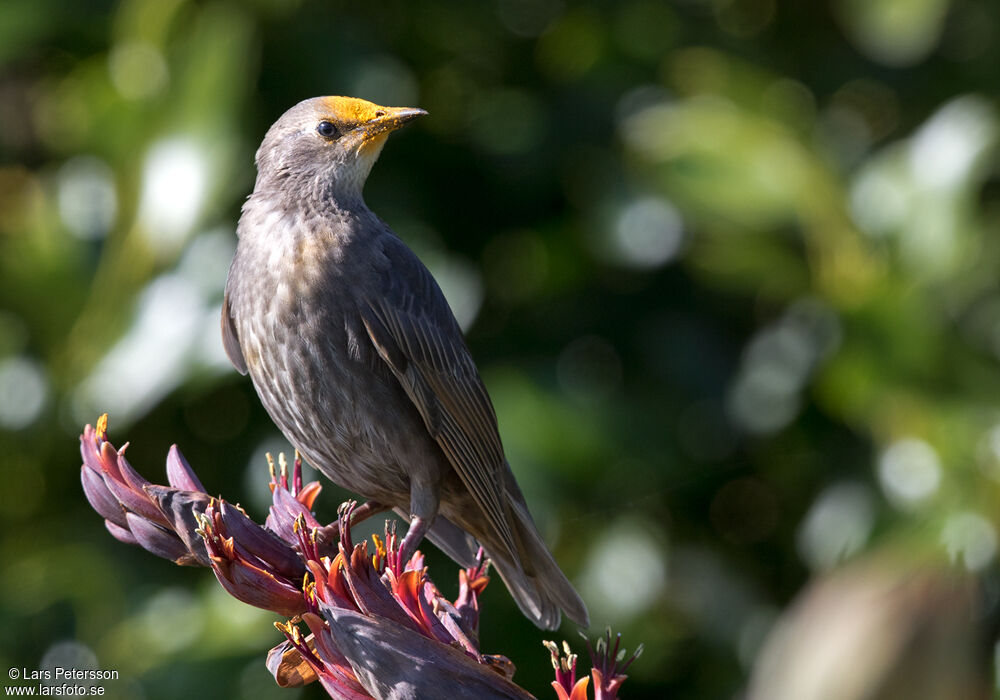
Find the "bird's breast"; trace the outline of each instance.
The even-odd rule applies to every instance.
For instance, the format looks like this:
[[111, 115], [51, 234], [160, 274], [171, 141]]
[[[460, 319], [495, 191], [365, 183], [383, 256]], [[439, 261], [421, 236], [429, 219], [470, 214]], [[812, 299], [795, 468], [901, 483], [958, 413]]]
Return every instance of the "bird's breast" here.
[[[232, 309], [239, 339], [250, 375], [264, 406], [286, 437], [316, 466], [341, 485], [368, 497], [397, 500], [410, 490], [401, 465], [415, 456], [398, 453], [400, 445], [423, 449], [422, 426], [410, 415], [412, 408], [395, 417], [386, 413], [392, 407], [410, 403], [371, 343], [357, 307], [351, 276], [336, 268], [341, 262], [328, 256], [328, 251], [305, 245], [295, 251], [295, 265], [288, 265], [288, 257], [256, 262]], [[413, 439], [397, 439], [410, 434]]]

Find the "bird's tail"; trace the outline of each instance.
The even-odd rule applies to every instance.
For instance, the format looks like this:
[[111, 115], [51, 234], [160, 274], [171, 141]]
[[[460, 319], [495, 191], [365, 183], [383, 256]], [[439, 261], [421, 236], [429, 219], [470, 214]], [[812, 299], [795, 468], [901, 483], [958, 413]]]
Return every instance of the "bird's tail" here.
[[544, 543], [525, 505], [512, 497], [509, 501], [512, 529], [519, 555], [513, 558], [503, 546], [485, 546], [488, 555], [522, 612], [538, 626], [544, 629], [554, 629], [560, 625], [562, 609], [571, 620], [584, 627], [589, 626], [589, 616], [585, 605], [579, 595], [563, 573]]
[[[562, 609], [570, 619], [584, 627], [589, 626], [589, 616], [585, 605], [572, 585], [565, 576], [544, 543], [519, 492], [509, 495], [509, 512], [518, 555], [513, 558], [496, 537], [484, 532], [478, 533], [488, 557], [508, 588], [522, 612], [538, 626], [545, 629], [555, 629], [560, 623]], [[476, 539], [445, 516], [439, 514], [428, 534], [429, 539], [461, 566], [468, 567], [475, 565], [478, 546]], [[401, 509], [396, 509], [402, 517], [406, 517]]]

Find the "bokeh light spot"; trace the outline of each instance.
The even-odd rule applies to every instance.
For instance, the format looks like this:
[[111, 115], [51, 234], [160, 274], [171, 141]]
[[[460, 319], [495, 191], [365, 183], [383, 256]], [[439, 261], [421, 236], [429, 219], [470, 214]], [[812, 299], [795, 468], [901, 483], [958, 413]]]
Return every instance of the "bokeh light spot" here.
[[842, 483], [830, 487], [823, 491], [810, 508], [799, 528], [797, 535], [797, 546], [800, 557], [813, 571], [827, 571], [860, 551], [866, 544], [874, 526], [875, 516], [874, 499], [870, 490], [860, 483]]
[[149, 241], [156, 252], [165, 256], [173, 255], [181, 246], [197, 220], [202, 208], [208, 183], [208, 163], [202, 150], [193, 140], [181, 136], [157, 142], [149, 152], [144, 165], [142, 191], [139, 208], [139, 220]]
[[908, 66], [917, 63], [931, 52], [940, 40], [949, 4], [948, 0], [840, 0], [833, 5], [846, 31], [847, 36], [872, 59], [891, 66]]
[[0, 427], [10, 430], [18, 430], [28, 427], [38, 419], [46, 403], [48, 392], [48, 382], [43, 366], [33, 359], [25, 356], [16, 356], [0, 360]]
[[997, 136], [996, 116], [988, 103], [978, 97], [965, 96], [948, 103], [931, 117], [914, 136], [910, 146], [909, 155], [910, 165], [917, 183], [929, 188], [955, 188], [968, 178], [979, 159], [996, 140]]
[[1000, 482], [1000, 423], [991, 428], [983, 437], [980, 441], [977, 451], [978, 462], [983, 473], [996, 481]]
[[120, 420], [129, 421], [146, 412], [165, 394], [176, 386], [185, 375], [191, 349], [200, 337], [201, 323], [205, 306], [195, 285], [177, 273], [169, 273], [153, 280], [140, 296], [135, 320], [129, 330], [110, 350], [79, 388], [76, 398], [76, 416], [82, 422], [101, 412], [109, 412]]
[[758, 365], [741, 372], [729, 393], [727, 405], [730, 415], [735, 423], [750, 433], [766, 434], [775, 432], [788, 425], [796, 416], [801, 406], [796, 386], [791, 375], [782, 368], [772, 365]]
[[[62, 640], [54, 643], [45, 651], [39, 663], [39, 667], [50, 671], [51, 678], [45, 679], [45, 684], [61, 688], [65, 684], [81, 688], [88, 688], [96, 684], [92, 681], [75, 680], [56, 677], [56, 669], [89, 670], [95, 670], [99, 668], [97, 655], [90, 647], [76, 640]], [[85, 695], [81, 692], [74, 692], [73, 695]]]
[[592, 607], [592, 614], [609, 615], [612, 619], [632, 617], [641, 613], [651, 607], [664, 591], [667, 573], [666, 551], [643, 526], [630, 522], [618, 522], [602, 534], [593, 546], [581, 577], [581, 589], [585, 598]]
[[426, 255], [423, 261], [431, 271], [439, 285], [461, 328], [465, 331], [472, 325], [479, 313], [482, 304], [484, 291], [482, 278], [477, 268], [471, 263], [463, 258], [441, 252]]
[[993, 525], [978, 513], [967, 511], [953, 514], [948, 517], [941, 534], [941, 541], [945, 546], [952, 561], [957, 563], [959, 559], [970, 572], [977, 572], [984, 570], [995, 559], [997, 551], [997, 534]]
[[904, 438], [892, 444], [883, 453], [878, 462], [878, 476], [884, 492], [889, 500], [899, 508], [910, 509], [924, 502], [937, 491], [942, 478], [941, 467], [937, 454], [929, 444], [916, 438]]
[[59, 214], [63, 224], [72, 234], [82, 239], [96, 239], [105, 237], [115, 222], [118, 205], [113, 173], [106, 163], [92, 156], [77, 156], [66, 162], [60, 169], [57, 177]]
[[135, 41], [117, 44], [110, 52], [108, 58], [108, 67], [112, 84], [122, 96], [128, 99], [140, 99], [152, 97], [162, 92], [168, 83], [169, 73], [162, 51], [147, 42]]
[[540, 71], [554, 81], [571, 81], [580, 78], [600, 60], [604, 52], [605, 33], [601, 17], [588, 9], [578, 9], [559, 18], [538, 40], [536, 52], [537, 63]]
[[661, 266], [673, 259], [680, 251], [684, 238], [683, 220], [675, 207], [665, 199], [654, 197], [645, 197], [631, 201], [621, 209], [609, 233], [607, 249], [618, 263], [640, 268], [653, 268]]
[[152, 594], [146, 601], [137, 617], [137, 628], [143, 639], [144, 644], [163, 653], [175, 653], [194, 645], [201, 636], [205, 625], [205, 619], [200, 602], [188, 589], [177, 587], [166, 587]]
[[852, 184], [849, 195], [849, 205], [853, 219], [864, 232], [874, 237], [884, 237], [897, 231], [904, 222], [908, 214], [912, 193], [898, 173], [891, 168], [870, 166], [862, 170]]

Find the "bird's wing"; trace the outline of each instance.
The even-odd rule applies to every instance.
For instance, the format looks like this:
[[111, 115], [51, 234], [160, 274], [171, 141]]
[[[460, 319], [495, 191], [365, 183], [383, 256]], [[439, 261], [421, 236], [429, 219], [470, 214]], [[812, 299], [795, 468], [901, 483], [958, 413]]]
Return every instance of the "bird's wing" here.
[[380, 356], [389, 366], [420, 413], [428, 430], [437, 442], [491, 525], [513, 556], [517, 552], [509, 523], [503, 483], [506, 465], [494, 409], [456, 321], [440, 289], [422, 263], [398, 239], [392, 238], [383, 248], [390, 264], [382, 275], [379, 291], [362, 301], [361, 313], [369, 335]]
[[238, 339], [234, 322], [230, 312], [229, 305], [228, 293], [225, 293], [223, 300], [221, 318], [221, 326], [224, 349], [231, 362], [238, 372], [246, 376], [248, 370]]

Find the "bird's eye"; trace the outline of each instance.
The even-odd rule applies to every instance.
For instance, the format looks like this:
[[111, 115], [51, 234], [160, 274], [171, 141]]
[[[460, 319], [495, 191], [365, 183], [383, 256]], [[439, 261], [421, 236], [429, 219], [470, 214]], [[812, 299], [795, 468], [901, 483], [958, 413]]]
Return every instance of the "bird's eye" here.
[[317, 132], [325, 138], [332, 140], [340, 137], [340, 132], [336, 125], [328, 121], [324, 120], [319, 123], [317, 127]]

